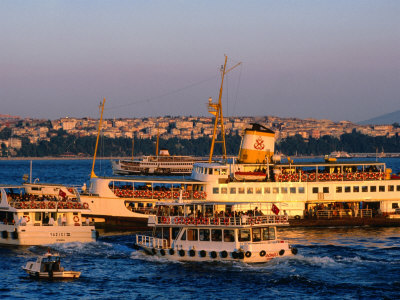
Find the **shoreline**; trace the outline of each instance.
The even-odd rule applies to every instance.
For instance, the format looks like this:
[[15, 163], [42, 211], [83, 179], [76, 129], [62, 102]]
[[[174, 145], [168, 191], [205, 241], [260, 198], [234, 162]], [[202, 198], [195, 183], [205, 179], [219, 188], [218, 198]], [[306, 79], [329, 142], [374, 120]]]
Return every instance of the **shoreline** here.
[[[22, 160], [26, 161], [35, 160], [93, 160], [93, 157], [51, 157], [45, 156], [47, 157], [11, 157], [3, 158], [5, 157], [0, 157], [0, 161], [13, 161]], [[130, 157], [96, 157], [96, 160], [111, 160], [126, 159], [130, 159]]]

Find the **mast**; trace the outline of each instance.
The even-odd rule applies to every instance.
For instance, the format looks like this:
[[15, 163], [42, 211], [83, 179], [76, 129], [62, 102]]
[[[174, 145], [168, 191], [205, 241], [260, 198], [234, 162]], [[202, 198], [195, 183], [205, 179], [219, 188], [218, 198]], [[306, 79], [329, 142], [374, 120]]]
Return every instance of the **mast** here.
[[[210, 151], [209, 160], [211, 164], [213, 155], [215, 143], [223, 143], [223, 160], [226, 161], [226, 150], [225, 133], [223, 117], [222, 104], [222, 97], [224, 78], [227, 73], [241, 64], [241, 61], [234, 66], [227, 70], [226, 69], [227, 59], [228, 59], [227, 55], [223, 55], [225, 56], [225, 61], [223, 66], [221, 66], [221, 84], [219, 94], [219, 98], [218, 103], [213, 103], [211, 97], [209, 98], [208, 109], [209, 113], [215, 116], [215, 120], [214, 125], [212, 142]], [[221, 128], [221, 134], [222, 140], [216, 140], [217, 132], [217, 128], [219, 124]]]
[[158, 157], [159, 153], [159, 125], [157, 122], [157, 132], [156, 147], [156, 157]]
[[102, 120], [104, 108], [105, 100], [106, 100], [104, 97], [102, 104], [100, 104], [101, 112], [101, 114], [98, 128], [98, 132], [97, 137], [95, 149], [93, 160], [92, 169], [91, 173], [90, 178], [97, 177], [95, 173], [94, 172], [95, 163], [97, 152], [99, 139], [101, 127], [102, 125]]
[[134, 136], [132, 139], [132, 161], [134, 158]]

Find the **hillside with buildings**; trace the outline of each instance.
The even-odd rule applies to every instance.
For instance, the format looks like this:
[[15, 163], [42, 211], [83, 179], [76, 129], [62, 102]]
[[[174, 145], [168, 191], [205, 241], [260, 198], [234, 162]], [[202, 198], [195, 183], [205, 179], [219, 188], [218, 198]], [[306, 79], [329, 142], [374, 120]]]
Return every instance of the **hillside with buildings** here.
[[[285, 118], [270, 116], [263, 117], [229, 117], [225, 119], [225, 127], [227, 136], [241, 136], [244, 129], [249, 127], [250, 123], [257, 122], [275, 131], [277, 143], [299, 135], [305, 142], [309, 139], [316, 140], [326, 136], [339, 139], [342, 135], [355, 132], [372, 137], [379, 137], [390, 138], [399, 136], [400, 129], [397, 125], [360, 125], [345, 121], [335, 122], [328, 120]], [[80, 119], [76, 118], [63, 118], [56, 120], [23, 119], [16, 116], [0, 115], [0, 143], [3, 156], [16, 156], [23, 145], [33, 147], [41, 144], [43, 148], [57, 138], [64, 137], [73, 137], [82, 139], [88, 143], [84, 138], [96, 137], [97, 133], [98, 120], [87, 118]], [[118, 139], [129, 140], [135, 139], [144, 141], [153, 139], [158, 135], [164, 140], [178, 139], [187, 141], [212, 138], [213, 128], [213, 119], [208, 117], [188, 117], [184, 116], [174, 117], [164, 116], [166, 117], [158, 117], [104, 120], [102, 127], [102, 135], [109, 139]], [[94, 144], [82, 146], [82, 148], [88, 147]], [[64, 149], [67, 154], [69, 149]], [[42, 152], [47, 152], [46, 148]]]

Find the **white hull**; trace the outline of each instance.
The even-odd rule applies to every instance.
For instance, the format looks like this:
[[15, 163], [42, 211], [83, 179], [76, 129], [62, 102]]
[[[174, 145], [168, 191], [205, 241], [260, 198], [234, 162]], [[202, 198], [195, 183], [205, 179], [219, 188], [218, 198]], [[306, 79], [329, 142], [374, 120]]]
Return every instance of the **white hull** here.
[[81, 274], [81, 272], [72, 271], [52, 272], [37, 272], [29, 270], [30, 269], [23, 268], [24, 271], [32, 277], [36, 278], [47, 279], [70, 279], [79, 278]]
[[[81, 242], [83, 243], [96, 241], [96, 232], [94, 226], [35, 226], [31, 225], [21, 226], [17, 226], [0, 224], [0, 244], [5, 245], [25, 246], [42, 245], [60, 243]], [[5, 239], [2, 232], [7, 232], [7, 236]]]
[[[278, 250], [271, 250], [267, 251], [263, 250], [255, 251], [248, 250], [244, 252], [233, 251], [229, 252], [225, 250], [222, 251], [217, 249], [207, 251], [205, 250], [201, 250], [192, 252], [189, 250], [174, 250], [170, 252], [171, 249], [157, 249], [144, 246], [139, 246], [139, 249], [144, 251], [147, 255], [154, 255], [158, 257], [173, 261], [190, 262], [213, 262], [217, 261], [228, 262], [232, 262], [237, 261], [245, 263], [264, 263], [269, 261], [272, 259], [279, 257], [293, 256], [294, 255], [291, 250], [286, 245], [283, 247], [276, 247]], [[283, 254], [279, 254], [281, 250], [284, 250]], [[247, 254], [249, 251], [251, 255]]]

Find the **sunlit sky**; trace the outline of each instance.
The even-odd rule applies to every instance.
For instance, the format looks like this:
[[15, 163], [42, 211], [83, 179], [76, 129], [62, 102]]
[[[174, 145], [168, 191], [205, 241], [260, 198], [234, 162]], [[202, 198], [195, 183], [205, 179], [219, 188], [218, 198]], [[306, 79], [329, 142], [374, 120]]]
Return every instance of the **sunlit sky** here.
[[228, 55], [228, 67], [243, 62], [229, 73], [224, 87], [223, 103], [226, 116], [254, 116], [269, 115], [289, 117], [361, 121], [400, 109], [400, 1], [341, 1], [173, 1], [13, 1], [0, 1], [0, 114], [10, 114], [25, 117], [56, 119], [62, 117], [98, 117], [98, 105], [102, 98], [106, 97], [105, 118], [112, 118], [177, 115], [208, 116], [206, 104], [209, 97], [218, 98], [220, 81], [219, 68], [224, 61], [224, 54]]

